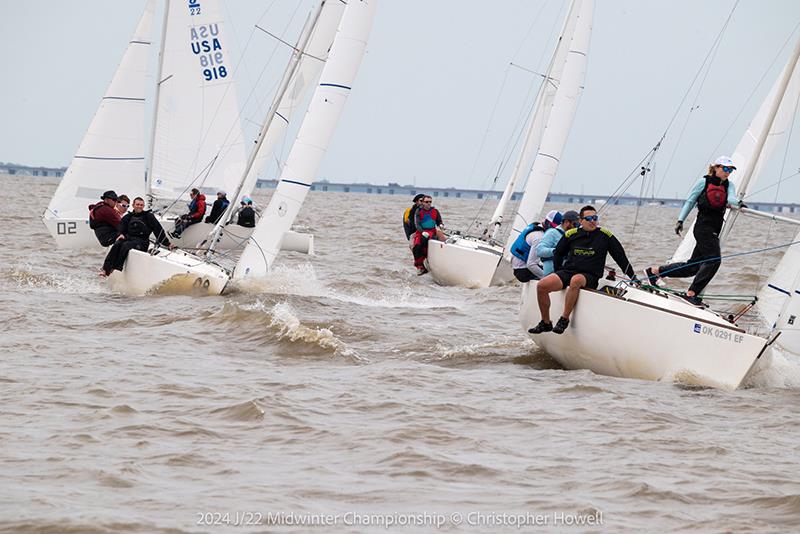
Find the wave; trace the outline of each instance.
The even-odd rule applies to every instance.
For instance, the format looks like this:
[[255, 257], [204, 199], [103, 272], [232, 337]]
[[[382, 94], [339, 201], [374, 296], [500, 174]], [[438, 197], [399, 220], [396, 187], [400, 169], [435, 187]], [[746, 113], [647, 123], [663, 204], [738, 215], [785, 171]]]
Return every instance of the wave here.
[[53, 273], [37, 273], [27, 266], [21, 266], [4, 270], [0, 279], [5, 283], [9, 283], [19, 289], [42, 290], [53, 292], [73, 294], [83, 294], [90, 293], [99, 294], [107, 292], [99, 278], [73, 276]]
[[219, 313], [210, 316], [207, 320], [226, 325], [229, 333], [242, 335], [250, 343], [272, 343], [279, 341], [304, 344], [314, 349], [321, 348], [335, 356], [343, 357], [358, 363], [364, 363], [370, 361], [347, 346], [330, 328], [303, 324], [290, 304], [286, 302], [279, 302], [271, 305], [259, 299], [251, 304], [241, 304], [234, 302], [227, 302]]
[[782, 351], [778, 348], [773, 346], [757, 361], [756, 365], [746, 378], [744, 386], [758, 388], [778, 388], [795, 389], [800, 388], [800, 358]]
[[418, 287], [407, 283], [399, 287], [393, 282], [389, 287], [381, 287], [377, 284], [371, 285], [355, 282], [347, 282], [347, 288], [336, 288], [335, 284], [343, 283], [338, 281], [333, 284], [329, 284], [318, 278], [312, 264], [303, 263], [295, 266], [277, 266], [266, 276], [246, 279], [237, 283], [236, 287], [239, 291], [252, 294], [277, 294], [321, 298], [325, 298], [346, 303], [369, 307], [386, 308], [430, 309], [457, 309], [463, 306], [463, 302], [430, 298], [420, 296]]

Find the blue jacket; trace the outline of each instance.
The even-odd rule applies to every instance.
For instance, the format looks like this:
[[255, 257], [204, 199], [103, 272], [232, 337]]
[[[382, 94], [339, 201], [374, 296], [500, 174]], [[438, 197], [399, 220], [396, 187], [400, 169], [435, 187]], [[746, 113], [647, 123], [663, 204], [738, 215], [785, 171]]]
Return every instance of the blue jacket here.
[[537, 255], [542, 261], [543, 268], [545, 275], [553, 273], [554, 271], [553, 257], [556, 246], [563, 236], [565, 231], [559, 226], [547, 230], [537, 246], [536, 251]]

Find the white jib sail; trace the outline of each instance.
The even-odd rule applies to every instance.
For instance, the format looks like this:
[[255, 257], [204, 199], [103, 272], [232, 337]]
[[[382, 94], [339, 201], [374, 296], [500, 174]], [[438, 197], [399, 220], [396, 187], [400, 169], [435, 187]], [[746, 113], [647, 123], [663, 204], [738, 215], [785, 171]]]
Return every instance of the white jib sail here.
[[583, 88], [591, 31], [593, 11], [593, 0], [583, 0], [577, 8], [575, 28], [566, 56], [562, 75], [555, 94], [551, 112], [543, 131], [539, 148], [528, 177], [526, 189], [517, 211], [507, 244], [507, 250], [519, 234], [526, 226], [534, 221], [541, 211], [551, 187], [565, 146]]
[[284, 168], [278, 185], [238, 262], [234, 274], [234, 278], [242, 278], [246, 276], [262, 276], [268, 273], [279, 250], [283, 235], [291, 226], [303, 203], [326, 150], [362, 60], [371, 27], [377, 0], [351, 0], [347, 5], [327, 61], [322, 72], [319, 85], [316, 89]]
[[[796, 68], [797, 57], [793, 56], [787, 63], [754, 117], [731, 157], [737, 169], [729, 178], [735, 184], [738, 198], [743, 199], [756, 185], [766, 162], [774, 150], [776, 145], [783, 137], [791, 123], [800, 90], [800, 69]], [[686, 261], [690, 258], [696, 242], [693, 235], [694, 221], [680, 243], [669, 263]], [[754, 154], [760, 145], [759, 140], [763, 135], [770, 113], [778, 98], [780, 100], [777, 111], [760, 153]], [[740, 182], [744, 176], [748, 165], [755, 157], [757, 159], [746, 183], [742, 187]], [[790, 69], [793, 71], [785, 91], [781, 91], [782, 81]], [[726, 230], [730, 227], [726, 219]], [[728, 233], [723, 229], [722, 236]], [[729, 202], [736, 202], [733, 198]]]
[[52, 198], [44, 218], [88, 218], [88, 204], [99, 202], [101, 193], [107, 190], [128, 194], [131, 198], [143, 194], [145, 188], [144, 179], [144, 133], [146, 84], [155, 0], [149, 0], [128, 46], [78, 150]]
[[[335, 35], [346, 5], [340, 0], [323, 0], [317, 22], [309, 29], [310, 35], [297, 67], [287, 84], [288, 89], [280, 97], [274, 117], [271, 121], [262, 141], [257, 150], [253, 164], [249, 170], [240, 190], [242, 195], [248, 195], [254, 187], [260, 173], [267, 165], [277, 145], [284, 137], [293, 115], [302, 102], [307, 90], [319, 75], [327, 59]], [[237, 199], [231, 198], [232, 203], [236, 204]]]
[[[800, 245], [794, 245], [787, 249], [775, 270], [770, 277], [768, 282], [760, 291], [758, 295], [757, 308], [765, 324], [772, 329], [778, 328], [782, 330], [779, 344], [800, 355], [800, 287]], [[800, 241], [800, 232], [794, 237], [794, 242]]]
[[[498, 230], [509, 202], [519, 181], [530, 167], [534, 154], [538, 150], [544, 129], [549, 118], [557, 88], [562, 76], [565, 62], [573, 37], [577, 21], [577, 14], [582, 0], [574, 0], [571, 4], [544, 79], [538, 92], [524, 142], [510, 179], [494, 212], [490, 224], [494, 224]], [[491, 236], [496, 237], [496, 230]]]
[[224, 32], [224, 23], [218, 0], [197, 0], [189, 3], [174, 1], [169, 3], [159, 86], [158, 106], [156, 110], [150, 183], [150, 191], [154, 197], [168, 201], [179, 197], [188, 198], [189, 191], [194, 187], [209, 195], [219, 190], [231, 191], [238, 183], [244, 170], [245, 152], [233, 74], [232, 56], [229, 43]]

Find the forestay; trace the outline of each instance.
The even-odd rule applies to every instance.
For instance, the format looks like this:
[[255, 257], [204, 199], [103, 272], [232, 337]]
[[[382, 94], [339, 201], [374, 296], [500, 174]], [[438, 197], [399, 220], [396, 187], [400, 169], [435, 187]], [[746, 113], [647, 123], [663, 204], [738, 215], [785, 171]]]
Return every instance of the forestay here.
[[279, 184], [252, 235], [237, 264], [234, 274], [235, 278], [265, 275], [269, 270], [278, 252], [283, 235], [292, 225], [315, 177], [353, 83], [364, 53], [377, 2], [373, 0], [352, 0], [347, 5], [327, 61], [323, 69], [320, 80], [280, 178]]
[[238, 182], [244, 169], [245, 154], [233, 75], [231, 44], [226, 37], [218, 0], [204, 0], [197, 2], [169, 2], [160, 69], [161, 75], [157, 85], [157, 104], [155, 126], [153, 130], [151, 172], [148, 178], [149, 193], [157, 199], [168, 201], [181, 197], [187, 198], [190, 189], [196, 187], [207, 193], [232, 189]]
[[80, 145], [54, 195], [44, 216], [47, 219], [58, 218], [86, 220], [87, 216], [87, 205], [99, 201], [102, 193], [110, 189], [126, 192], [131, 197], [144, 194], [144, 131], [146, 82], [155, 0], [149, 0], [119, 65]]

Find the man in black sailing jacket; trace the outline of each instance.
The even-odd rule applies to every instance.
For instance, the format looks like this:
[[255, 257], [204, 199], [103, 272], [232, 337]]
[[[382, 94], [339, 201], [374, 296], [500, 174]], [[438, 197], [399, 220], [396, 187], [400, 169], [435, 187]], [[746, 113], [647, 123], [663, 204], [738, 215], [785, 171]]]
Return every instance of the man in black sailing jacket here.
[[144, 251], [148, 251], [150, 235], [154, 234], [157, 243], [173, 249], [173, 246], [168, 239], [163, 228], [151, 211], [144, 211], [145, 202], [140, 196], [133, 200], [133, 211], [125, 215], [120, 222], [119, 229], [120, 234], [106, 256], [102, 269], [101, 276], [109, 276], [113, 270], [122, 270], [130, 250], [134, 249]]
[[[569, 325], [569, 319], [578, 298], [580, 289], [586, 287], [595, 290], [604, 271], [607, 254], [611, 256], [632, 282], [637, 283], [635, 272], [628, 259], [622, 246], [611, 231], [598, 225], [598, 216], [594, 207], [588, 205], [581, 208], [579, 216], [581, 227], [568, 230], [558, 243], [554, 252], [554, 264], [555, 272], [538, 281], [537, 290], [537, 298], [542, 318], [538, 325], [528, 330], [531, 334], [539, 334], [550, 331], [561, 335]], [[562, 315], [554, 327], [550, 319], [550, 293], [567, 288]]]

